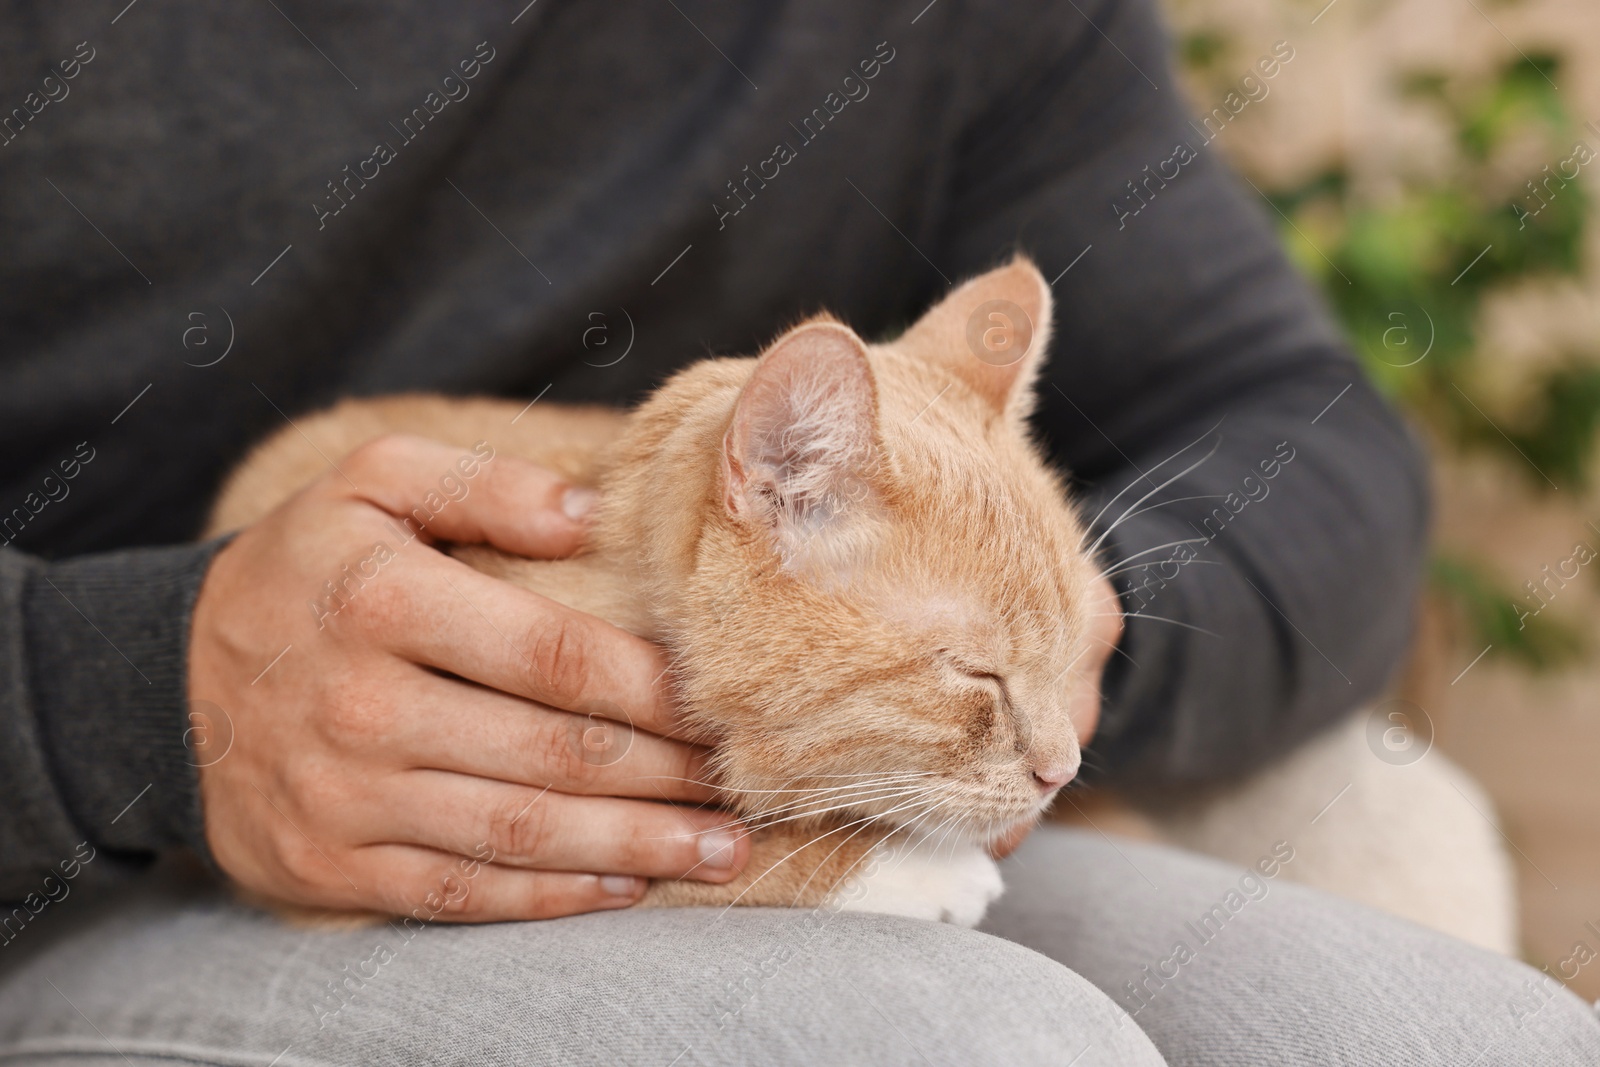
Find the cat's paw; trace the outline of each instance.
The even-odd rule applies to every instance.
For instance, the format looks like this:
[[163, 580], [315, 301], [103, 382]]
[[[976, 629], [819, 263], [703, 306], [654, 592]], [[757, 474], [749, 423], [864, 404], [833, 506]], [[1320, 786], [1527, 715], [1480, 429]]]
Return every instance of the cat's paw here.
[[989, 906], [1004, 890], [998, 866], [986, 852], [974, 845], [935, 849], [887, 840], [875, 846], [862, 874], [851, 879], [839, 889], [836, 900], [841, 910], [873, 912], [947, 922], [965, 927], [977, 926]]

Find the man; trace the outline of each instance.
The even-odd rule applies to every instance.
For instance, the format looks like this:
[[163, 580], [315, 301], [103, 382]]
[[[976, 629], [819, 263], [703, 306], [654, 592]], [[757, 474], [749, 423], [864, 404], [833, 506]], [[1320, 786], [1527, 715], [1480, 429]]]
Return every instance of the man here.
[[[1181, 977], [1147, 979], [1178, 916], [1203, 911], [1224, 868], [1163, 850], [1137, 850], [1146, 885], [1100, 840], [1042, 831], [1025, 848], [992, 925], [1052, 956], [1054, 964], [991, 936], [860, 916], [626, 911], [650, 876], [732, 877], [747, 849], [712, 835], [703, 786], [640, 792], [639, 777], [698, 767], [702, 755], [679, 740], [650, 645], [416, 547], [413, 581], [376, 584], [352, 625], [313, 630], [304, 604], [454, 463], [456, 452], [421, 440], [366, 449], [232, 541], [190, 544], [221, 477], [255, 439], [338, 397], [416, 390], [626, 403], [704, 351], [749, 353], [802, 312], [827, 307], [870, 337], [901, 326], [949, 284], [1024, 247], [1051, 278], [1059, 325], [1037, 423], [1122, 570], [1125, 621], [1091, 752], [1121, 782], [1201, 783], [1261, 765], [1379, 690], [1403, 651], [1426, 526], [1421, 459], [1277, 250], [1265, 219], [1183, 115], [1153, 13], [1138, 1], [1032, 10], [933, 5], [588, 6], [548, 1], [521, 5], [130, 6], [112, 17], [13, 5], [3, 172], [5, 551], [0, 553], [3, 897], [32, 901], [73, 862], [96, 876], [185, 844], [245, 888], [291, 902], [424, 914], [383, 934], [307, 936], [160, 886], [101, 914], [25, 910], [5, 945], [32, 956], [6, 973], [0, 1049], [53, 1064], [114, 1050], [170, 1062], [400, 1061], [697, 1062], [874, 1062], [1084, 1057], [1083, 1062], [1317, 1062], [1338, 1047], [1359, 1062], [1428, 1062], [1423, 1052], [1503, 1040], [1543, 1063], [1582, 1062], [1600, 1028], [1564, 993], [1515, 1034], [1498, 1016], [1527, 973], [1416, 929], [1286, 886]], [[437, 531], [543, 557], [576, 549], [590, 500], [545, 471], [501, 460]], [[604, 701], [647, 730], [619, 770], [562, 778], [542, 753], [570, 716]], [[537, 826], [480, 853], [494, 818], [545, 792]], [[1316, 930], [1323, 963], [1292, 966], [1277, 952], [1293, 929]], [[1272, 496], [1242, 511], [1215, 505], [1271, 468]], [[1132, 1019], [1106, 999], [1125, 980], [1142, 981], [1148, 1004]], [[444, 921], [571, 917], [551, 923], [466, 929]], [[525, 657], [548, 656], [561, 685], [530, 682]]]

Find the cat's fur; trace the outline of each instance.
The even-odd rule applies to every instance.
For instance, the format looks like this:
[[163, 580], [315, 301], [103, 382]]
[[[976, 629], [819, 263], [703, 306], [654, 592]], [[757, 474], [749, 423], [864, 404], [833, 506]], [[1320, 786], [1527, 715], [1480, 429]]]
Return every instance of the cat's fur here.
[[[421, 395], [345, 402], [266, 441], [230, 479], [214, 511], [210, 533], [249, 524], [328, 469], [326, 463], [387, 432], [417, 433], [465, 448], [480, 440], [602, 490], [590, 551], [565, 561], [528, 561], [475, 545], [453, 549], [465, 562], [666, 645], [673, 657], [673, 682], [688, 721], [714, 748], [728, 804], [756, 829], [749, 866], [734, 882], [655, 881], [645, 905], [836, 905], [975, 924], [1001, 884], [984, 846], [1009, 827], [1036, 818], [1079, 763], [1079, 744], [1068, 715], [1069, 674], [1084, 651], [1088, 591], [1095, 573], [1063, 486], [1029, 438], [1026, 421], [1050, 329], [1050, 290], [1032, 263], [1020, 258], [957, 288], [894, 342], [871, 345], [826, 316], [785, 332], [758, 359], [706, 359], [677, 374], [633, 413]], [[996, 299], [1021, 308], [1033, 326], [1022, 357], [1002, 367], [969, 348], [969, 321]]]

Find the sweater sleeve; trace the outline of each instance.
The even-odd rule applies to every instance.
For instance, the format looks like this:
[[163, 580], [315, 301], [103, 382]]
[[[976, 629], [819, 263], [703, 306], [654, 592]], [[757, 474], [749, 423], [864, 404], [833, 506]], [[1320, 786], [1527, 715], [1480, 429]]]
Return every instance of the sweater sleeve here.
[[[1077, 5], [1015, 15], [1000, 5], [960, 33], [987, 62], [967, 73], [968, 96], [951, 180], [946, 228], [934, 259], [967, 274], [983, 269], [1015, 246], [1031, 252], [1052, 284], [1056, 330], [1040, 396], [1037, 428], [1073, 482], [1129, 616], [1124, 641], [1108, 672], [1105, 713], [1091, 750], [1112, 778], [1172, 784], [1218, 779], [1257, 767], [1381, 691], [1406, 650], [1421, 572], [1428, 517], [1425, 465], [1412, 435], [1365, 379], [1325, 311], [1279, 249], [1265, 198], [1225, 167], [1215, 142], [1275, 103], [1269, 93], [1233, 113], [1242, 95], [1201, 121], [1189, 121], [1167, 57], [1168, 44], [1148, 0], [1081, 0]], [[1294, 45], [1282, 41], [1258, 61], [1240, 61], [1263, 84], [1295, 78]]]
[[205, 854], [197, 790], [198, 775], [184, 739], [188, 726], [186, 663], [190, 616], [205, 571], [220, 542], [167, 548], [135, 549], [48, 563], [8, 548], [0, 553], [0, 789], [0, 900], [15, 901], [40, 891], [43, 879], [75, 856], [84, 841], [112, 864], [143, 861], [167, 846], [188, 845]]

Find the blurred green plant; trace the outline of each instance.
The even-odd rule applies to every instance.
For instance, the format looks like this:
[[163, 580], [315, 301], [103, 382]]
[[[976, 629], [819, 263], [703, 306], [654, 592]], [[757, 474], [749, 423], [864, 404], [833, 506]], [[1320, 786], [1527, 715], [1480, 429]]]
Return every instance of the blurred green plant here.
[[1506, 657], [1537, 671], [1572, 665], [1581, 660], [1585, 647], [1582, 630], [1557, 615], [1542, 613], [1528, 617], [1525, 605], [1509, 596], [1500, 582], [1481, 562], [1440, 554], [1431, 561], [1430, 578], [1434, 590], [1443, 595], [1471, 628], [1476, 638]]
[[1574, 359], [1550, 370], [1541, 379], [1534, 412], [1521, 428], [1512, 430], [1509, 435], [1513, 444], [1528, 461], [1564, 484], [1587, 488], [1591, 480], [1592, 444], [1600, 427], [1600, 367], [1593, 362]]
[[[1600, 389], [1593, 387], [1594, 361], [1574, 352], [1564, 366], [1537, 371], [1530, 393], [1537, 401], [1492, 421], [1468, 394], [1476, 364], [1484, 358], [1474, 327], [1487, 294], [1530, 277], [1578, 274], [1588, 203], [1583, 187], [1561, 172], [1574, 173], [1578, 126], [1552, 83], [1561, 66], [1557, 57], [1543, 53], [1511, 62], [1481, 81], [1420, 72], [1407, 76], [1401, 96], [1436, 113], [1453, 135], [1456, 161], [1441, 174], [1407, 178], [1379, 203], [1354, 198], [1345, 166], [1335, 165], [1302, 185], [1268, 193], [1291, 222], [1283, 236], [1298, 264], [1320, 282], [1374, 379], [1443, 438], [1461, 447], [1499, 452], [1539, 489], [1549, 489], [1538, 458], [1561, 470], [1570, 488], [1587, 489], [1600, 413]], [[1516, 159], [1539, 158], [1544, 164], [1530, 175], [1507, 178], [1507, 155], [1514, 150]], [[1531, 442], [1541, 457], [1526, 453]]]
[[[1497, 454], [1541, 493], [1558, 486], [1580, 492], [1591, 486], [1600, 424], [1600, 363], [1592, 353], [1574, 352], [1529, 373], [1509, 407], [1479, 398], [1476, 370], [1489, 358], [1474, 329], [1488, 293], [1532, 278], [1578, 275], [1589, 206], [1583, 187], [1571, 178], [1597, 156], [1556, 88], [1561, 58], [1548, 52], [1518, 57], [1485, 75], [1411, 71], [1396, 88], [1402, 103], [1429, 111], [1449, 134], [1454, 160], [1433, 172], [1395, 175], [1381, 195], [1358, 193], [1343, 160], [1291, 188], [1263, 187], [1284, 218], [1280, 234], [1294, 261], [1320, 284], [1374, 380], [1448, 447]], [[1535, 670], [1573, 663], [1583, 652], [1582, 630], [1551, 615], [1520, 625], [1516, 597], [1481, 561], [1440, 556], [1431, 566], [1432, 587], [1480, 642]], [[1226, 70], [1226, 36], [1208, 28], [1185, 36], [1180, 52], [1191, 71], [1205, 78]]]

